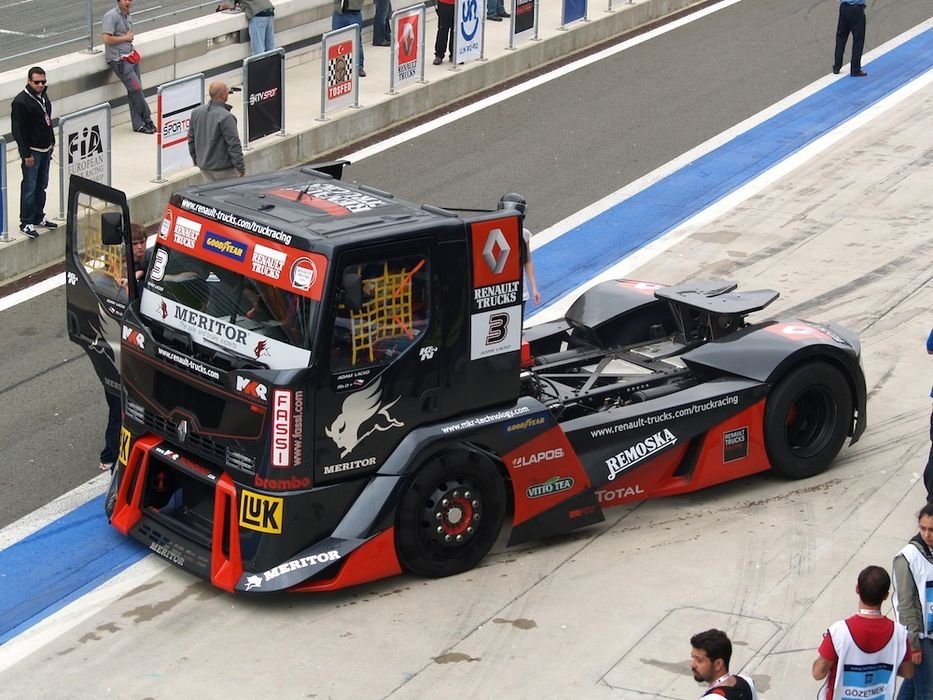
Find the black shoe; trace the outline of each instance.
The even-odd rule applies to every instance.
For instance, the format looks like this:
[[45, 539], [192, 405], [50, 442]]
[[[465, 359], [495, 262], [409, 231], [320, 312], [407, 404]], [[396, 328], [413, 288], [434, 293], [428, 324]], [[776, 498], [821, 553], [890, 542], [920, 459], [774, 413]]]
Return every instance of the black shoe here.
[[142, 125], [134, 130], [138, 133], [147, 134], [153, 134], [157, 132], [153, 124], [152, 126], [149, 125]]
[[511, 14], [509, 12], [505, 11], [498, 14], [498, 16], [502, 18], [510, 18]]
[[50, 229], [54, 229], [58, 227], [58, 224], [45, 218], [36, 224], [37, 226]]
[[859, 71], [854, 71], [850, 73], [851, 77], [864, 77], [868, 75], [865, 71], [861, 70], [857, 70]]
[[358, 77], [363, 78], [361, 77], [366, 77], [367, 74], [366, 74], [365, 70], [361, 67], [360, 67], [357, 72]]
[[434, 60], [433, 61], [433, 65], [441, 65], [443, 62], [443, 56], [435, 56]]
[[487, 15], [487, 20], [490, 21], [501, 22], [502, 20], [501, 16], [495, 15]]
[[373, 46], [378, 47], [387, 47], [391, 46], [391, 42], [387, 41], [381, 42], [377, 42], [373, 41]]
[[835, 74], [839, 74], [840, 72], [840, 68], [834, 66], [832, 69], [832, 73]]
[[39, 233], [36, 230], [34, 225], [30, 223], [25, 224], [21, 224], [20, 231], [30, 239], [35, 239], [39, 237]]

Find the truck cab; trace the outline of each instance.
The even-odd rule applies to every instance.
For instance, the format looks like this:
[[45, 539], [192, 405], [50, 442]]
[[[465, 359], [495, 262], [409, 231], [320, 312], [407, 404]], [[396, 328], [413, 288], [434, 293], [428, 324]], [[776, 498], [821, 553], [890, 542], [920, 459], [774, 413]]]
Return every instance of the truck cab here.
[[[107, 389], [121, 393], [123, 415], [120, 454], [105, 507], [113, 525], [177, 564], [232, 591], [244, 571], [267, 572], [335, 531], [413, 430], [518, 401], [521, 334], [521, 221], [514, 211], [499, 211], [463, 217], [446, 210], [411, 204], [382, 191], [340, 182], [341, 163], [190, 187], [174, 194], [167, 205], [146, 272], [137, 283], [128, 246], [129, 212], [121, 192], [77, 177], [71, 179], [68, 231], [68, 309], [70, 337], [86, 349]], [[366, 527], [378, 530], [379, 509]]]

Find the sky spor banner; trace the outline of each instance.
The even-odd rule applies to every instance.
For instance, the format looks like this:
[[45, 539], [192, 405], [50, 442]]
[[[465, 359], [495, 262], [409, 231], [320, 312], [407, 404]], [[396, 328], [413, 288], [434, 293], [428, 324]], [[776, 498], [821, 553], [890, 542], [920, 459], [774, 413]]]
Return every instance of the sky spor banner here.
[[535, 23], [537, 0], [515, 0], [513, 35], [514, 41], [518, 43], [533, 38], [535, 34]]
[[284, 122], [284, 108], [282, 79], [284, 64], [284, 49], [279, 49], [254, 58], [250, 58], [245, 61], [245, 92], [244, 97], [248, 128], [247, 142], [251, 142], [267, 135], [282, 131]]
[[455, 17], [454, 28], [456, 33], [455, 40], [455, 48], [457, 64], [480, 58], [483, 44], [483, 19], [485, 12], [485, 0], [456, 0], [455, 7]]
[[203, 73], [193, 76], [165, 84], [159, 87], [157, 100], [158, 108], [158, 145], [160, 157], [159, 174], [192, 166], [187, 143], [191, 111], [203, 103], [204, 85]]

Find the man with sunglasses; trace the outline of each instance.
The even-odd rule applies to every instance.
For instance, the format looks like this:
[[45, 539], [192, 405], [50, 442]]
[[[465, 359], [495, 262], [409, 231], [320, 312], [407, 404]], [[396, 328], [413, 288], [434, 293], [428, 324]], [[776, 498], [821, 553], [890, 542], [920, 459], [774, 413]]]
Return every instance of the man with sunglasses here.
[[32, 240], [40, 235], [35, 227], [56, 228], [57, 224], [45, 218], [46, 191], [55, 139], [52, 123], [52, 104], [46, 93], [47, 81], [45, 72], [40, 66], [29, 68], [26, 87], [12, 100], [11, 115], [12, 132], [18, 146], [23, 176], [20, 203], [20, 231]]

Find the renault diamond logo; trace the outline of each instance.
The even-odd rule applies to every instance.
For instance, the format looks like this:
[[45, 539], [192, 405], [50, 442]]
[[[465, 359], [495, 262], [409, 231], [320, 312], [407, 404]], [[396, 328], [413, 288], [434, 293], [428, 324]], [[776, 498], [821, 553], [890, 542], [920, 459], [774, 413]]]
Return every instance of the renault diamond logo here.
[[187, 420], [181, 420], [176, 427], [176, 435], [180, 443], [185, 443], [188, 433], [188, 424]]
[[488, 234], [483, 250], [484, 259], [492, 273], [497, 275], [502, 273], [509, 256], [510, 248], [504, 235], [500, 229], [496, 228], [491, 230]]

